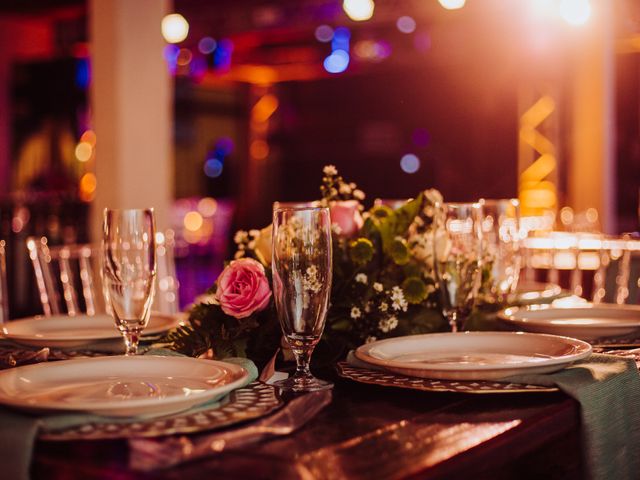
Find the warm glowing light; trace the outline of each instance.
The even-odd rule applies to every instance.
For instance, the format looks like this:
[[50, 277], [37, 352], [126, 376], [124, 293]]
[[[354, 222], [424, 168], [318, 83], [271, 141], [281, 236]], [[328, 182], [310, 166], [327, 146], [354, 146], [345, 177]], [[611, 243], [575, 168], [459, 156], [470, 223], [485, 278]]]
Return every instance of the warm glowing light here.
[[416, 22], [412, 17], [408, 16], [403, 16], [397, 19], [396, 25], [398, 30], [403, 33], [408, 34], [413, 33], [416, 28]]
[[585, 24], [589, 19], [591, 15], [591, 6], [589, 0], [561, 0], [559, 7], [559, 12], [561, 17], [567, 22], [572, 25], [576, 25], [576, 26]]
[[343, 8], [345, 12], [349, 18], [355, 21], [364, 21], [369, 20], [373, 16], [375, 5], [373, 0], [343, 0]]
[[598, 220], [598, 211], [594, 208], [588, 208], [585, 214], [586, 218], [589, 223], [596, 223]]
[[197, 207], [199, 212], [205, 217], [211, 217], [216, 213], [217, 209], [217, 203], [215, 199], [210, 197], [203, 197], [198, 203]]
[[277, 109], [279, 105], [277, 97], [272, 94], [266, 94], [259, 99], [254, 106], [252, 110], [252, 120], [256, 122], [266, 122]]
[[95, 132], [91, 130], [86, 130], [82, 135], [79, 140], [82, 142], [88, 143], [91, 147], [95, 147], [97, 139]]
[[420, 159], [415, 155], [410, 153], [405, 155], [401, 158], [400, 165], [402, 170], [406, 173], [412, 174], [417, 172], [420, 167]]
[[340, 73], [344, 72], [347, 68], [350, 60], [349, 55], [346, 51], [342, 50], [334, 50], [330, 55], [325, 58], [323, 65], [326, 71], [330, 73]]
[[445, 8], [445, 9], [452, 10], [459, 9], [465, 6], [466, 0], [438, 0], [441, 6]]
[[267, 157], [269, 153], [269, 147], [267, 143], [263, 140], [256, 140], [251, 143], [250, 148], [250, 156], [256, 159], [261, 160]]
[[86, 173], [81, 177], [79, 185], [79, 195], [81, 199], [86, 202], [90, 201], [94, 198], [94, 194], [97, 186], [97, 181], [96, 176], [92, 173]]
[[93, 151], [91, 144], [82, 141], [78, 143], [75, 149], [75, 155], [78, 161], [83, 162], [87, 162], [91, 158]]
[[181, 66], [185, 66], [189, 64], [191, 61], [193, 57], [192, 53], [189, 49], [185, 48], [179, 50], [179, 52], [176, 61], [177, 64]]
[[572, 224], [574, 219], [574, 213], [572, 208], [570, 207], [563, 207], [560, 211], [560, 217], [562, 224], [566, 226]]
[[203, 218], [201, 214], [195, 211], [191, 211], [186, 214], [184, 218], [183, 223], [186, 229], [193, 232], [198, 231], [202, 227], [203, 223]]
[[168, 43], [179, 43], [186, 39], [189, 31], [189, 25], [186, 19], [180, 14], [175, 13], [166, 16], [162, 19], [161, 26], [162, 35]]
[[315, 33], [315, 38], [319, 41], [323, 43], [329, 42], [333, 39], [334, 33], [334, 29], [327, 25], [321, 25], [316, 28]]

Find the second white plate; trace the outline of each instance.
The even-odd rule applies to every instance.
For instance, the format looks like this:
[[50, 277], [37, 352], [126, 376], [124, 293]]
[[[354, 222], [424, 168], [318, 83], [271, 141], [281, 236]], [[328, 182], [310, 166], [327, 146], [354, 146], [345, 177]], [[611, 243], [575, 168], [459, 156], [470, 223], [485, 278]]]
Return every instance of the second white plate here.
[[[48, 317], [34, 317], [11, 321], [4, 324], [0, 327], [1, 336], [19, 343], [32, 346], [67, 347], [75, 347], [84, 345], [88, 343], [106, 340], [119, 339], [121, 336], [115, 325], [113, 318], [105, 314], [91, 316], [83, 315], [71, 316], [59, 315]], [[152, 313], [147, 327], [144, 331], [144, 335], [161, 333], [177, 326], [181, 320], [180, 315], [168, 315]]]
[[69, 360], [18, 367], [0, 372], [0, 403], [19, 409], [40, 412], [59, 412], [80, 411], [106, 416], [144, 416], [175, 413], [205, 402], [241, 386], [246, 382], [248, 372], [236, 364], [185, 357], [131, 356], [112, 356]]
[[457, 380], [495, 380], [519, 374], [547, 373], [559, 370], [578, 360], [584, 359], [591, 354], [592, 348], [588, 343], [570, 338], [548, 335], [508, 332], [464, 332], [417, 335], [387, 339], [360, 346], [356, 351], [356, 357], [365, 362], [404, 375], [425, 378]]
[[526, 331], [564, 335], [586, 340], [592, 340], [601, 338], [625, 336], [640, 332], [640, 305], [589, 304], [572, 307], [555, 307], [548, 305], [537, 305], [520, 308], [516, 307], [508, 308], [498, 313], [498, 318], [516, 327]]

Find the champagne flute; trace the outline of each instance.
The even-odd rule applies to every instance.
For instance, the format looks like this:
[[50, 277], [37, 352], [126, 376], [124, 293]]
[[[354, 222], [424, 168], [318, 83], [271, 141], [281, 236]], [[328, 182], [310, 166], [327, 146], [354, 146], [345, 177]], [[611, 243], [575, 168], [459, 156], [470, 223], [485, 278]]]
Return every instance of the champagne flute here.
[[154, 292], [154, 283], [156, 275], [155, 223], [153, 209], [110, 210], [105, 208], [103, 228], [102, 261], [103, 291], [106, 303], [110, 306], [117, 328], [123, 336], [126, 348], [126, 355], [137, 355], [139, 338], [148, 323]]
[[316, 378], [311, 373], [309, 367], [312, 352], [322, 336], [326, 318], [331, 290], [332, 270], [332, 254], [331, 223], [328, 207], [289, 207], [276, 204], [274, 208], [273, 219], [272, 262], [274, 299], [280, 323], [284, 336], [296, 359], [297, 366], [295, 374], [288, 379], [276, 382], [275, 385], [285, 390], [305, 392], [332, 388], [333, 384]]
[[444, 203], [438, 205], [435, 221], [434, 242], [434, 268], [439, 288], [443, 313], [449, 322], [452, 332], [456, 332], [462, 330], [471, 311], [479, 289], [481, 278], [481, 262], [482, 234], [480, 226], [482, 210], [479, 203]]
[[481, 199], [482, 213], [483, 268], [483, 272], [480, 296], [483, 302], [500, 304], [505, 302], [509, 296], [514, 293], [518, 282], [521, 263], [521, 258], [519, 248], [519, 201], [515, 199], [501, 199], [493, 200]]

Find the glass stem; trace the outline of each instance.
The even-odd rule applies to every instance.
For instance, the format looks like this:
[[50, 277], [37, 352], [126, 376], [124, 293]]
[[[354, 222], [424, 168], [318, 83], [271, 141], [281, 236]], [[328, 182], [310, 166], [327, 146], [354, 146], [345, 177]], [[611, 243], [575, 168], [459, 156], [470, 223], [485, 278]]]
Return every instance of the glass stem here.
[[296, 371], [294, 377], [301, 378], [307, 378], [312, 376], [309, 368], [311, 355], [314, 348], [310, 348], [308, 349], [292, 349], [296, 360]]
[[126, 349], [125, 355], [130, 356], [137, 355], [138, 351], [139, 337], [139, 333], [129, 332], [123, 333]]
[[460, 330], [461, 325], [458, 324], [459, 320], [459, 316], [457, 311], [453, 310], [454, 311], [448, 311], [446, 315], [448, 321], [450, 325], [451, 330], [454, 334]]

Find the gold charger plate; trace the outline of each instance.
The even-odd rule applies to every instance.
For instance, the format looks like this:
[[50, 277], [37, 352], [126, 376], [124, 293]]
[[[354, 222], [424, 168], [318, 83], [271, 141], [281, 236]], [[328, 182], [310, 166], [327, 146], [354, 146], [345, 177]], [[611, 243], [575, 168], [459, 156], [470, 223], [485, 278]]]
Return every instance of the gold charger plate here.
[[533, 392], [538, 393], [557, 392], [559, 388], [531, 385], [527, 385], [489, 381], [438, 380], [433, 379], [410, 377], [384, 371], [354, 367], [345, 362], [338, 362], [337, 371], [341, 377], [362, 383], [379, 385], [387, 387], [395, 387], [434, 392], [449, 392], [473, 394], [518, 393], [528, 393]]

